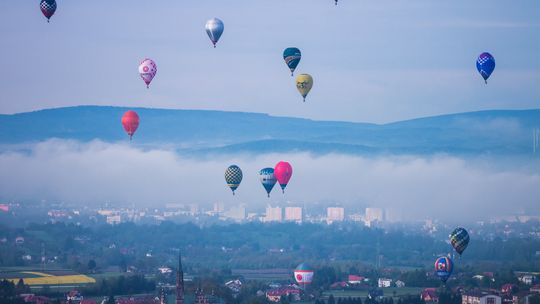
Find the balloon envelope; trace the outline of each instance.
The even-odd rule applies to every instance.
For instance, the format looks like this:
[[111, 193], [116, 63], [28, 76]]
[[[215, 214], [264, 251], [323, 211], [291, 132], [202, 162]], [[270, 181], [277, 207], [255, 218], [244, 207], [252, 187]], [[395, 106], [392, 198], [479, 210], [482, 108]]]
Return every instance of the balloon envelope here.
[[54, 14], [57, 8], [57, 5], [55, 0], [41, 0], [40, 4], [40, 8], [43, 14], [47, 19], [49, 22], [49, 20]]
[[121, 121], [124, 128], [127, 133], [130, 137], [130, 141], [139, 125], [139, 117], [137, 113], [134, 111], [130, 110], [126, 112], [125, 112], [123, 116]]
[[225, 174], [225, 179], [227, 183], [227, 184], [231, 189], [234, 195], [235, 191], [239, 186], [242, 180], [243, 176], [242, 171], [239, 167], [235, 165], [231, 165], [226, 169]]
[[218, 18], [215, 18], [208, 20], [205, 27], [208, 35], [214, 46], [216, 48], [216, 44], [220, 38], [224, 30], [224, 26], [223, 22], [219, 19]]
[[138, 69], [141, 77], [147, 86], [147, 88], [155, 76], [157, 72], [157, 66], [153, 60], [151, 59], [145, 58], [140, 64]]
[[269, 197], [272, 190], [277, 181], [274, 174], [274, 169], [272, 168], [264, 168], [259, 171], [259, 179], [266, 191], [268, 196]]
[[458, 227], [449, 236], [451, 244], [458, 254], [461, 255], [467, 247], [469, 243], [470, 239], [468, 232], [463, 228], [459, 227]]
[[294, 71], [298, 65], [301, 59], [301, 53], [299, 49], [295, 47], [289, 47], [291, 48], [286, 48], [283, 53], [283, 57], [285, 61], [291, 72], [291, 75], [293, 75]]
[[297, 76], [296, 81], [296, 85], [298, 90], [302, 96], [304, 100], [310, 91], [313, 85], [313, 78], [308, 74], [301, 74]]
[[435, 265], [435, 274], [444, 282], [446, 282], [452, 273], [453, 269], [453, 264], [452, 260], [448, 257], [440, 257], [436, 260]]
[[481, 75], [487, 84], [487, 80], [495, 69], [495, 60], [493, 56], [489, 53], [487, 52], [483, 52], [485, 53], [480, 54], [477, 60], [476, 65], [478, 71]]
[[314, 272], [312, 268], [307, 264], [306, 263], [302, 263], [296, 267], [294, 271], [294, 275], [295, 279], [298, 284], [303, 285], [311, 284], [313, 280]]
[[281, 187], [283, 192], [289, 181], [292, 175], [293, 171], [292, 167], [288, 162], [280, 161], [281, 162], [277, 163], [274, 169], [274, 175], [279, 183]]

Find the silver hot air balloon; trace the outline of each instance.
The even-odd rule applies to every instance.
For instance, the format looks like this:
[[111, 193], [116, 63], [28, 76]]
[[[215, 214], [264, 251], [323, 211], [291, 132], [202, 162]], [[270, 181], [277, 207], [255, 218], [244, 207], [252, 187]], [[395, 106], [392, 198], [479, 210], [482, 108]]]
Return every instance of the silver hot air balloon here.
[[216, 44], [220, 38], [224, 30], [224, 26], [223, 22], [219, 19], [218, 18], [215, 18], [208, 20], [205, 27], [208, 35], [214, 46], [215, 49], [216, 45]]

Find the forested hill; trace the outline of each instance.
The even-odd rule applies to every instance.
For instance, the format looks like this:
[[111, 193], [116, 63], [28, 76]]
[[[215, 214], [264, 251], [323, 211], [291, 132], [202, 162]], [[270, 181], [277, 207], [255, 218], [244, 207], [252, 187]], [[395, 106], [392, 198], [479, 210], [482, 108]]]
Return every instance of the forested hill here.
[[[265, 114], [199, 110], [178, 110], [135, 108], [141, 119], [140, 127], [134, 137], [133, 145], [168, 145], [176, 148], [180, 151], [201, 153], [276, 152], [305, 151], [318, 154], [331, 153], [364, 154], [386, 153], [397, 154], [427, 154], [438, 153], [461, 154], [509, 154], [526, 155], [532, 153], [533, 129], [540, 127], [540, 110], [499, 110], [463, 113], [422, 118], [379, 125], [375, 124], [310, 120], [306, 119], [270, 116]], [[54, 138], [87, 141], [97, 139], [108, 142], [128, 141], [120, 122], [127, 108], [98, 106], [78, 106], [74, 107], [50, 109], [10, 115], [0, 115], [0, 144], [5, 147], [13, 144], [32, 143]]]

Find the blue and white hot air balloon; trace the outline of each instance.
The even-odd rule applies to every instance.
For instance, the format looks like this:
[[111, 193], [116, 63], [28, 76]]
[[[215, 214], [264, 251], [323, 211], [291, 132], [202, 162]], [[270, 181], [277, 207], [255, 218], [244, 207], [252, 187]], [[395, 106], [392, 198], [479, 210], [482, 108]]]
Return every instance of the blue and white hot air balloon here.
[[446, 282], [451, 275], [453, 271], [453, 262], [449, 257], [443, 256], [444, 257], [439, 257], [435, 262], [434, 269], [435, 267], [435, 274], [440, 278], [443, 283], [447, 283]]
[[272, 168], [264, 168], [259, 171], [259, 177], [260, 181], [265, 189], [267, 193], [268, 197], [270, 197], [270, 193], [272, 190], [277, 181], [276, 177], [274, 175], [274, 169]]
[[495, 60], [493, 56], [489, 53], [487, 52], [483, 52], [485, 53], [480, 54], [476, 62], [476, 66], [478, 71], [481, 75], [485, 81], [486, 85], [487, 84], [487, 80], [495, 69]]
[[213, 19], [208, 20], [205, 27], [208, 35], [214, 46], [215, 49], [216, 45], [216, 44], [220, 38], [224, 30], [224, 25], [222, 21], [220, 19], [216, 18], [211, 18]]

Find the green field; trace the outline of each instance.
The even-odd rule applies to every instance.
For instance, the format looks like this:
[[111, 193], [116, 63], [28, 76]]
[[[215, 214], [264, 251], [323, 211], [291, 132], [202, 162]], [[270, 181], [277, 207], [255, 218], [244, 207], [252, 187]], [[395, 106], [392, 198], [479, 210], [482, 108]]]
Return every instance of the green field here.
[[107, 279], [114, 278], [122, 276], [126, 276], [126, 273], [122, 272], [103, 272], [105, 273], [100, 273], [90, 274], [89, 276], [93, 278], [97, 281], [101, 279]]

